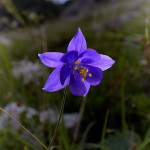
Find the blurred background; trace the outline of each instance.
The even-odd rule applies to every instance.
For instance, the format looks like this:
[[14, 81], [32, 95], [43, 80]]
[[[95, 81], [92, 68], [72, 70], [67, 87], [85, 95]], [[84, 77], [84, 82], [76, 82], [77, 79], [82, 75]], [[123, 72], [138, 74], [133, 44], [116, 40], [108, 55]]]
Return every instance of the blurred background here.
[[[64, 89], [53, 93], [44, 92], [42, 89], [52, 69], [45, 66], [41, 63], [37, 53], [50, 52], [66, 52], [68, 44], [77, 31], [78, 27], [80, 27], [86, 39], [88, 47], [94, 49], [98, 52], [109, 56], [116, 61], [112, 68], [103, 72], [103, 79], [99, 85], [91, 88], [86, 98], [74, 96], [68, 91], [65, 106], [63, 120], [61, 123], [59, 131], [54, 141], [53, 145], [59, 146], [54, 149], [67, 150], [83, 150], [87, 149], [92, 150], [135, 150], [133, 149], [143, 150], [150, 149], [150, 53], [149, 32], [150, 0], [55, 0], [0, 0], [0, 106], [28, 129], [44, 143], [48, 145], [54, 131], [62, 100]], [[7, 116], [1, 112], [0, 115], [0, 150], [41, 150], [44, 148], [13, 121]]]

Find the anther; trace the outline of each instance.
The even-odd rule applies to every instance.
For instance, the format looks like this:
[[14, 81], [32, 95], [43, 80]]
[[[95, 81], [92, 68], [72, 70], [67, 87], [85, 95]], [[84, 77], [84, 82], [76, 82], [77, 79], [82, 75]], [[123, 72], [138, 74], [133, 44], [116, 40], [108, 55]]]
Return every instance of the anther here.
[[93, 74], [89, 73], [89, 77], [92, 77], [92, 75]]
[[77, 66], [73, 68], [75, 69], [73, 70], [77, 70]]
[[76, 64], [80, 64], [80, 61], [78, 60], [74, 63]]
[[86, 81], [84, 80], [86, 79], [82, 78], [82, 82]]

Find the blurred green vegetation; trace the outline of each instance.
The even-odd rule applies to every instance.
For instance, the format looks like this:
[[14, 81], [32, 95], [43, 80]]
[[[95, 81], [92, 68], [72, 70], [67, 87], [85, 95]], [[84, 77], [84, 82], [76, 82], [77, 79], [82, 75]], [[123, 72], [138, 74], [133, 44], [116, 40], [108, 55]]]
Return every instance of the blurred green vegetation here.
[[[101, 3], [96, 9], [91, 11], [84, 16], [74, 20], [56, 18], [52, 21], [46, 21], [41, 23], [42, 16], [33, 13], [33, 21], [27, 23], [27, 17], [23, 17], [12, 2], [8, 0], [9, 4], [4, 1], [0, 1], [5, 4], [7, 11], [23, 26], [17, 27], [12, 27], [10, 23], [10, 30], [1, 31], [0, 40], [0, 103], [2, 107], [13, 101], [30, 106], [38, 110], [46, 110], [50, 108], [60, 108], [63, 90], [52, 93], [48, 93], [42, 90], [43, 87], [52, 69], [41, 64], [43, 74], [37, 79], [40, 84], [36, 84], [34, 81], [24, 84], [23, 78], [16, 79], [12, 73], [13, 62], [18, 62], [26, 59], [34, 63], [38, 60], [39, 62], [38, 53], [49, 51], [66, 52], [67, 46], [72, 37], [76, 34], [78, 26], [80, 27], [86, 39], [88, 47], [96, 50], [102, 54], [108, 55], [116, 61], [113, 67], [108, 70], [103, 72], [103, 79], [100, 85], [96, 87], [91, 87], [88, 94], [79, 134], [77, 141], [73, 142], [73, 135], [74, 129], [67, 130], [63, 123], [61, 124], [58, 135], [55, 140], [54, 144], [59, 146], [53, 149], [78, 150], [88, 149], [95, 150], [99, 149], [106, 150], [120, 150], [135, 149], [142, 150], [150, 148], [150, 108], [150, 69], [150, 47], [148, 37], [145, 37], [145, 30], [149, 28], [149, 24], [145, 26], [146, 19], [148, 19], [150, 12], [149, 10], [150, 2], [145, 0], [135, 0], [131, 1], [129, 0], [116, 3]], [[22, 149], [27, 150], [42, 150], [38, 143], [32, 144], [33, 140], [28, 139], [21, 137], [23, 129], [14, 129], [11, 126], [0, 131], [0, 150], [9, 150], [11, 149], [18, 150]], [[25, 119], [24, 113], [20, 117], [21, 122], [37, 136], [47, 145], [54, 131], [55, 125], [48, 122], [42, 124], [36, 116], [31, 122]], [[65, 108], [65, 113], [78, 112], [83, 99], [82, 97], [77, 97], [72, 95], [68, 91]], [[110, 111], [106, 128], [103, 145], [100, 145], [102, 131], [104, 128], [105, 115], [108, 108]], [[39, 131], [36, 126], [40, 125], [42, 129]], [[5, 37], [6, 44], [1, 39]]]

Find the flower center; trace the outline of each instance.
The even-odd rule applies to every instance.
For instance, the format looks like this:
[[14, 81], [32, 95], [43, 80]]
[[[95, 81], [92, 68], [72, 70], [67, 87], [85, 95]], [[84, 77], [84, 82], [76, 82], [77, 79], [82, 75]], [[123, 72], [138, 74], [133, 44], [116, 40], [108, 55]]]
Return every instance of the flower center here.
[[83, 83], [85, 81], [87, 74], [89, 77], [93, 77], [92, 76], [91, 72], [90, 74], [88, 68], [84, 67], [82, 67], [79, 60], [78, 59], [75, 63], [73, 72], [74, 78], [78, 78], [77, 77], [76, 75], [81, 74], [83, 76], [82, 81]]

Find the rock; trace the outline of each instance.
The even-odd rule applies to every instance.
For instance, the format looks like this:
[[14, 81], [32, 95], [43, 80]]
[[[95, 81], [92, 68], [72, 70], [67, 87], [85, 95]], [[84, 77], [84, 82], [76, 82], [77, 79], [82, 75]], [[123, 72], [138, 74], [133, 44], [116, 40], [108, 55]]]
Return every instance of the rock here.
[[84, 15], [92, 9], [96, 7], [96, 3], [95, 5], [96, 2], [93, 0], [74, 0], [76, 1], [72, 1], [72, 3], [71, 3], [65, 7], [61, 14], [61, 18], [74, 19], [77, 17], [77, 18]]
[[133, 12], [126, 13], [120, 14], [122, 15], [114, 16], [108, 19], [104, 19], [101, 23], [103, 26], [103, 28], [109, 28], [113, 30], [117, 30], [123, 27], [125, 23], [126, 23], [132, 20], [133, 19], [134, 19], [140, 16], [140, 12], [136, 11], [131, 11]]

